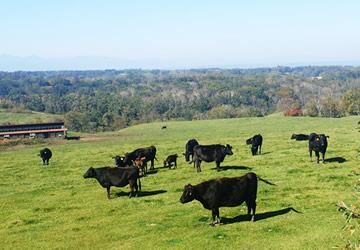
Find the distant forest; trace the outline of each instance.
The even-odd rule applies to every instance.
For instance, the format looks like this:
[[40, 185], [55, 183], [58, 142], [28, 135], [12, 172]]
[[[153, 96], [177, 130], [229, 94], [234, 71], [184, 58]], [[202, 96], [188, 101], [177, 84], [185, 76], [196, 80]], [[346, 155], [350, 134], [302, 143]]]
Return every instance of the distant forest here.
[[17, 112], [36, 111], [64, 115], [66, 126], [73, 130], [92, 132], [114, 130], [141, 123], [146, 123], [155, 121], [208, 119], [264, 116], [277, 112], [292, 116], [311, 116], [338, 117], [360, 114], [360, 67], [326, 66], [307, 66], [303, 67], [284, 67], [245, 69], [219, 69], [167, 70], [148, 70], [134, 69], [124, 70], [78, 71], [0, 72], [0, 108]]

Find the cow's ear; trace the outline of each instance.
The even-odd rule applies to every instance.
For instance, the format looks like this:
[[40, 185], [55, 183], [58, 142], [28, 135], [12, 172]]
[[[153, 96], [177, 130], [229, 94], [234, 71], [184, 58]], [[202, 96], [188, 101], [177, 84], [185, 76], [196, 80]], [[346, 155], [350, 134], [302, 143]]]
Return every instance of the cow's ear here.
[[125, 159], [123, 157], [119, 157], [121, 158], [119, 159], [123, 161]]
[[329, 138], [331, 137], [327, 136], [325, 137]]
[[315, 139], [318, 141], [321, 139], [318, 137]]

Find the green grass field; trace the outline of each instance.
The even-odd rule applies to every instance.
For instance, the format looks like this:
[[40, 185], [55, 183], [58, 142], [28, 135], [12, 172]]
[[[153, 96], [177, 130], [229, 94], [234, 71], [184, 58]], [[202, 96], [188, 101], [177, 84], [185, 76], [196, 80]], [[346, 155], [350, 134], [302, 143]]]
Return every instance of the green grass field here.
[[[338, 119], [316, 118], [293, 118], [272, 116], [272, 117], [144, 124], [128, 128], [117, 132], [83, 136], [80, 141], [44, 141], [40, 144], [30, 145], [0, 152], [0, 248], [5, 249], [321, 249], [342, 248], [346, 244], [343, 238], [354, 240], [355, 236], [344, 230], [345, 218], [337, 209], [336, 203], [340, 201], [359, 206], [359, 191], [355, 187], [360, 178], [353, 173], [360, 173], [358, 156], [360, 137], [357, 116]], [[211, 228], [211, 211], [204, 209], [198, 201], [185, 204], [178, 202], [184, 187], [187, 183], [196, 184], [213, 178], [240, 176], [252, 171], [265, 179], [278, 185], [275, 187], [259, 182], [257, 201], [257, 214], [255, 223], [248, 222], [246, 205], [230, 208], [219, 208], [223, 225]], [[98, 167], [115, 165], [111, 156], [131, 151], [137, 147], [156, 145], [158, 162], [155, 162], [155, 171], [141, 179], [142, 191], [137, 198], [128, 199], [129, 187], [121, 188], [112, 187], [110, 200], [106, 200], [106, 190], [93, 179], [83, 179], [83, 175], [90, 166]], [[222, 165], [222, 171], [216, 172], [215, 163], [202, 163], [202, 172], [198, 174], [191, 164], [186, 163], [182, 155], [186, 142], [194, 137], [202, 144], [230, 144], [233, 148], [234, 155], [226, 157]], [[312, 132], [329, 134], [326, 165], [309, 161], [308, 142], [289, 140], [292, 133], [310, 133]], [[264, 139], [262, 155], [251, 156], [250, 148], [245, 144], [245, 140], [260, 132]], [[166, 155], [179, 154], [177, 170], [161, 167]], [[49, 166], [43, 166], [38, 152], [46, 146], [52, 149], [53, 155]], [[168, 129], [160, 129], [165, 124]], [[302, 213], [293, 212], [292, 208]]]
[[32, 111], [30, 111], [22, 113], [15, 113], [5, 109], [0, 109], [0, 125], [13, 124], [21, 124], [34, 123], [49, 122], [60, 121], [64, 120], [62, 115], [57, 115], [51, 114]]

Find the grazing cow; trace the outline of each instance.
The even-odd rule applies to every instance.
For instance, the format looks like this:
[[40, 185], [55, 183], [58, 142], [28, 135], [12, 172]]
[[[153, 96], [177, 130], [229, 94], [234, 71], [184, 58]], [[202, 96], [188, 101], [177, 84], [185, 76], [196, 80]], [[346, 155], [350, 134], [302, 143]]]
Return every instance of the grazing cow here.
[[52, 153], [50, 149], [46, 148], [45, 148], [41, 150], [40, 149], [40, 154], [38, 155], [42, 158], [43, 162], [43, 165], [49, 165], [49, 160], [52, 156]]
[[291, 139], [295, 139], [297, 141], [302, 141], [309, 140], [309, 135], [301, 134], [292, 134]]
[[146, 157], [146, 162], [151, 160], [151, 164], [150, 169], [153, 170], [154, 168], [154, 159], [156, 159], [155, 154], [156, 156], [156, 148], [153, 146], [149, 146], [151, 147], [140, 148], [135, 150], [130, 153], [126, 153], [125, 155], [124, 162], [127, 163], [143, 157]]
[[167, 126], [162, 126], [162, 129], [167, 129]]
[[135, 187], [136, 191], [135, 197], [138, 195], [138, 188], [137, 179], [139, 179], [139, 189], [141, 192], [141, 183], [139, 177], [139, 171], [138, 167], [134, 166], [121, 168], [117, 167], [108, 167], [96, 168], [90, 167], [84, 175], [83, 178], [95, 178], [99, 183], [103, 187], [107, 189], [107, 199], [111, 198], [110, 197], [110, 187], [113, 186], [120, 187], [124, 187], [129, 184], [130, 186], [130, 191], [129, 198], [131, 198]]
[[309, 137], [309, 147], [310, 157], [310, 161], [312, 161], [312, 151], [314, 151], [317, 158], [317, 163], [319, 163], [319, 158], [321, 152], [322, 154], [322, 161], [324, 165], [325, 163], [325, 155], [327, 148], [327, 138], [329, 138], [329, 136], [325, 136], [324, 134], [320, 134], [312, 133]]
[[[243, 176], [239, 177], [214, 179], [206, 181], [194, 186], [190, 184], [185, 185], [183, 193], [179, 201], [184, 204], [192, 201], [195, 199], [202, 203], [202, 204], [205, 209], [212, 210], [212, 226], [220, 224], [219, 207], [233, 207], [241, 205], [245, 201], [248, 208], [248, 215], [253, 223], [255, 219], [256, 201], [258, 179], [270, 185], [275, 185], [259, 177], [254, 173], [250, 172]], [[251, 209], [253, 213], [251, 217]], [[216, 217], [217, 217], [217, 221], [215, 222]]]
[[210, 162], [215, 161], [217, 169], [217, 171], [220, 171], [220, 164], [224, 159], [226, 155], [233, 155], [232, 148], [229, 144], [225, 146], [218, 144], [214, 145], [196, 145], [193, 149], [195, 161], [194, 159], [194, 166], [196, 163], [197, 171], [197, 172], [201, 172], [201, 171], [200, 164], [201, 166], [201, 161]]
[[123, 167], [130, 166], [131, 164], [131, 162], [126, 163], [124, 160], [124, 157], [122, 157], [118, 155], [115, 155], [117, 156], [111, 158], [115, 159], [115, 163], [117, 167]]
[[164, 162], [164, 166], [165, 168], [168, 164], [169, 170], [171, 167], [173, 162], [174, 164], [174, 168], [177, 168], [177, 159], [178, 155], [176, 154], [172, 154], [174, 155], [169, 155]]
[[185, 153], [182, 154], [186, 157], [185, 158], [186, 162], [190, 161], [190, 154], [192, 158], [192, 160], [191, 162], [193, 162], [193, 149], [196, 145], [200, 145], [199, 144], [196, 139], [192, 139], [188, 141], [185, 146]]
[[145, 176], [147, 171], [147, 164], [146, 157], [140, 157], [142, 158], [138, 158], [133, 161], [134, 165], [136, 165], [140, 170], [141, 168], [142, 174], [142, 176]]
[[251, 150], [253, 156], [257, 154], [257, 153], [261, 154], [261, 150], [263, 138], [260, 134], [254, 136], [253, 137], [246, 140], [246, 144], [249, 145], [251, 144], [252, 145]]

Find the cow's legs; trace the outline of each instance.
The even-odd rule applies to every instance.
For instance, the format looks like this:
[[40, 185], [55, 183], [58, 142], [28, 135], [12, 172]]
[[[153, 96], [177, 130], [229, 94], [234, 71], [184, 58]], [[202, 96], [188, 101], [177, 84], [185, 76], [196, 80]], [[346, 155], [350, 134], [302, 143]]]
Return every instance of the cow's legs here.
[[259, 154], [261, 154], [261, 149], [262, 145], [260, 143], [259, 148]]
[[315, 151], [315, 153], [317, 160], [317, 164], [319, 164], [319, 160], [320, 154], [318, 151]]
[[[256, 203], [255, 198], [254, 200], [250, 200], [246, 201], [246, 202], [248, 209], [248, 216], [253, 223], [255, 219], [256, 205]], [[253, 212], [252, 217], [251, 214], [251, 209]]]
[[310, 157], [310, 162], [312, 162], [312, 151], [313, 150], [309, 149]]
[[154, 170], [154, 159], [151, 160], [151, 165], [150, 170]]
[[134, 187], [136, 187], [136, 192], [137, 190], [137, 184], [135, 180], [135, 184], [133, 180], [129, 180], [130, 192], [128, 197], [131, 198], [132, 196], [133, 190], [134, 192]]
[[110, 187], [111, 186], [107, 187], [107, 198], [109, 201], [110, 195]]
[[49, 165], [49, 159], [47, 159], [47, 161], [46, 165]]
[[325, 163], [325, 153], [326, 152], [322, 153], [322, 161], [324, 165]]
[[[219, 212], [219, 208], [213, 208], [212, 211], [212, 221], [211, 226], [218, 225], [220, 225], [220, 219]], [[216, 217], [217, 217], [217, 221], [215, 222]]]
[[219, 173], [220, 169], [220, 162], [217, 161], [216, 164], [217, 170]]
[[201, 161], [202, 160], [197, 159], [195, 160], [198, 174], [200, 171], [201, 173], [201, 167], [200, 169]]

